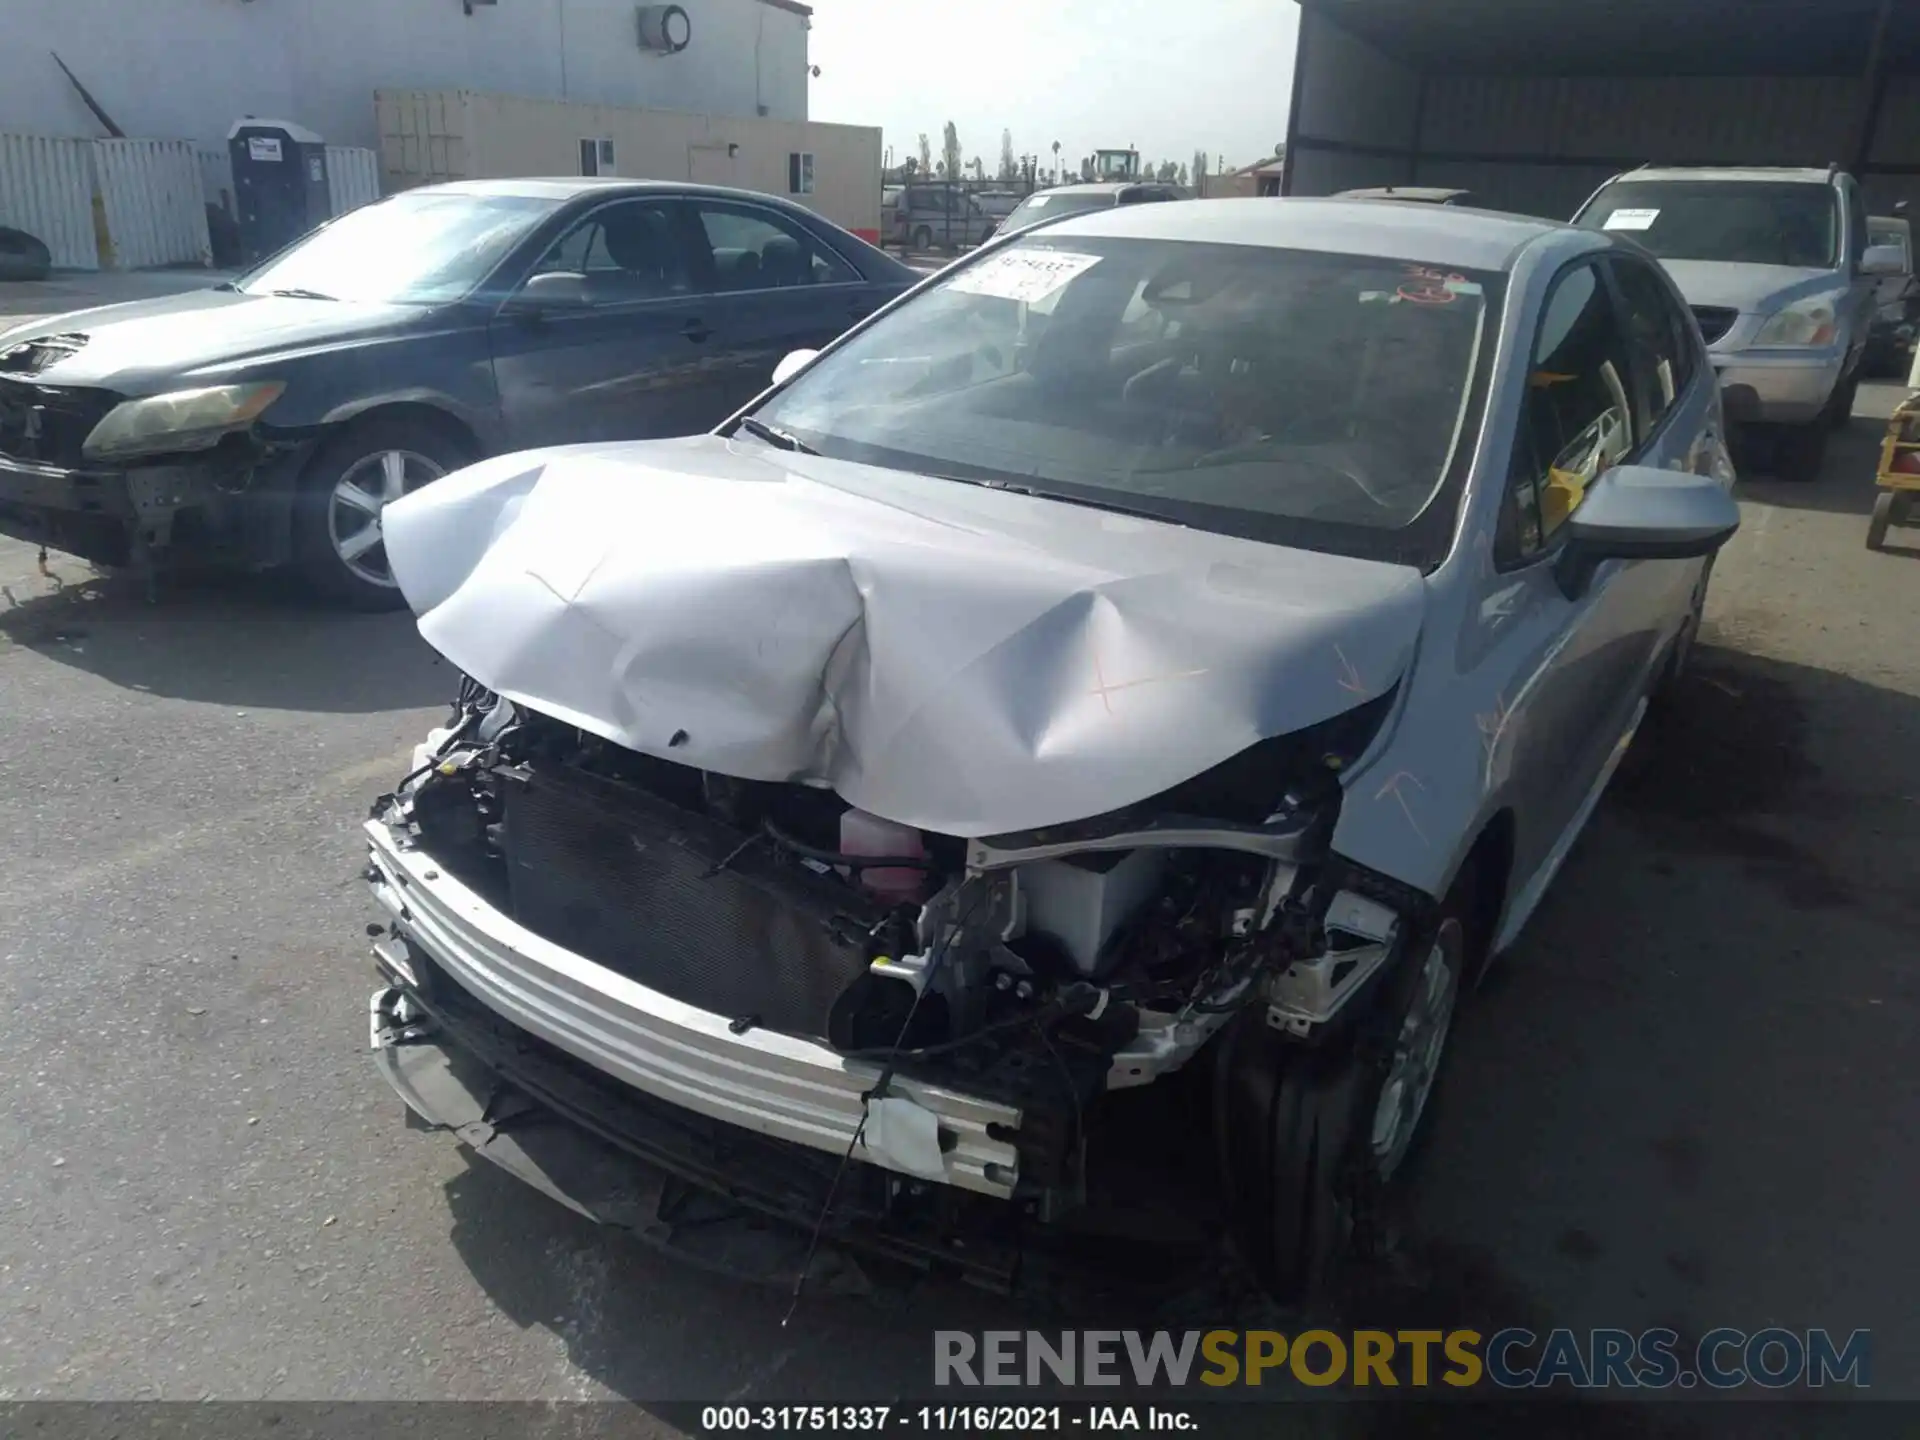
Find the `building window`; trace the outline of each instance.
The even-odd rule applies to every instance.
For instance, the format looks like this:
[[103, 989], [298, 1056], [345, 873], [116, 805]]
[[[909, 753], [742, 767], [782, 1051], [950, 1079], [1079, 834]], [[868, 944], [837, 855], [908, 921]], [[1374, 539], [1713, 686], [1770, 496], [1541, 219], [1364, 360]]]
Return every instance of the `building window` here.
[[613, 142], [609, 139], [593, 139], [583, 138], [579, 142], [580, 172], [581, 176], [611, 176], [617, 174], [615, 163]]
[[809, 195], [814, 193], [814, 154], [810, 152], [789, 152], [789, 193], [799, 195]]

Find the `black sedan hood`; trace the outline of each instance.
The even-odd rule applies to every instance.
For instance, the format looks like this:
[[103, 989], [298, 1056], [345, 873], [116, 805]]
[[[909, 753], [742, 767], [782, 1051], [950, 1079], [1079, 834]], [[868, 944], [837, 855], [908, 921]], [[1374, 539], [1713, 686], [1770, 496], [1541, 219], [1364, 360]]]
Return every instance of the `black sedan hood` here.
[[156, 299], [100, 307], [46, 318], [0, 334], [0, 375], [27, 375], [41, 384], [108, 389], [121, 394], [138, 395], [214, 381], [225, 373], [265, 358], [304, 353], [385, 335], [419, 322], [421, 307], [260, 296], [210, 288]]

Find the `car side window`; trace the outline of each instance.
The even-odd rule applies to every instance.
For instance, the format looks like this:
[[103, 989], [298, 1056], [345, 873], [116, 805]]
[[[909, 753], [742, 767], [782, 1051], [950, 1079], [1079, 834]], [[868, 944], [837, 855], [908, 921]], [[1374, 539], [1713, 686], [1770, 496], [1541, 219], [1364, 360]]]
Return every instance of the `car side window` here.
[[1642, 261], [1617, 257], [1612, 262], [1613, 275], [1619, 287], [1635, 391], [1637, 432], [1644, 442], [1675, 404], [1691, 379], [1693, 342], [1689, 333], [1681, 326], [1665, 287]]
[[688, 258], [671, 203], [648, 200], [619, 201], [597, 209], [559, 238], [536, 265], [531, 274], [574, 273], [584, 277], [589, 305], [604, 305], [690, 294], [694, 288]]
[[1558, 276], [1548, 297], [1531, 354], [1497, 549], [1502, 564], [1522, 563], [1547, 547], [1597, 476], [1626, 458], [1635, 448], [1628, 388], [1628, 347], [1609, 292], [1597, 267], [1589, 262]]
[[799, 226], [767, 211], [704, 201], [695, 207], [701, 228], [711, 252], [715, 289], [722, 292], [758, 290], [856, 281], [860, 278], [847, 263]]
[[1861, 263], [1868, 245], [1869, 221], [1864, 193], [1857, 183], [1847, 188], [1848, 199], [1851, 260], [1855, 268]]

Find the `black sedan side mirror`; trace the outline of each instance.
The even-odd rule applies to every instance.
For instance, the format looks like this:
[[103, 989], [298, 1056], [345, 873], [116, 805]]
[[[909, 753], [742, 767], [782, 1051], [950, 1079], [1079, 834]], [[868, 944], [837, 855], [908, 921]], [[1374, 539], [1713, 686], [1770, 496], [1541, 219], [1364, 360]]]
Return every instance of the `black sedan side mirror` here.
[[1567, 517], [1561, 533], [1562, 549], [1555, 575], [1569, 600], [1583, 595], [1603, 560], [1673, 560], [1699, 558], [1715, 553], [1732, 537], [1741, 522], [1738, 506], [1724, 486], [1712, 477], [1629, 464], [1608, 469], [1591, 484], [1581, 504]]

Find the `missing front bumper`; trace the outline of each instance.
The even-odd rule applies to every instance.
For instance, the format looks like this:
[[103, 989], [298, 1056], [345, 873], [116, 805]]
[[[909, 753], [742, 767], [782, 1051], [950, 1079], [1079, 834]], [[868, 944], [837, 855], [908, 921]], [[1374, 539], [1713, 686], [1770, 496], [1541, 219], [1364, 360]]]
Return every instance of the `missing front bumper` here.
[[[805, 1266], [814, 1293], [865, 1293], [877, 1277], [848, 1254], [856, 1250], [887, 1265], [954, 1272], [987, 1289], [1010, 1290], [1017, 1276], [1017, 1251], [970, 1226], [962, 1244], [941, 1228], [889, 1222], [885, 1180], [871, 1173], [833, 1186], [832, 1169], [810, 1153], [667, 1112], [522, 1037], [455, 993], [424, 1002], [418, 991], [396, 984], [374, 994], [375, 1066], [420, 1122], [453, 1135], [473, 1153], [567, 1208], [700, 1268], [748, 1283], [791, 1284]], [[815, 1223], [829, 1244], [808, 1257]]]
[[292, 449], [259, 455], [222, 452], [113, 470], [64, 469], [0, 455], [0, 534], [61, 550], [102, 566], [139, 566], [172, 554], [201, 559], [222, 557], [251, 566], [278, 564], [287, 558], [291, 487], [305, 451]]
[[[386, 824], [375, 819], [367, 825], [372, 891], [393, 917], [395, 932], [491, 1014], [640, 1094], [706, 1118], [836, 1158], [848, 1152], [871, 1165], [913, 1175], [861, 1129], [867, 1098], [880, 1078], [880, 1067], [845, 1057], [816, 1042], [761, 1029], [738, 1030], [728, 1017], [681, 1002], [555, 944], [514, 921], [419, 850], [402, 847]], [[896, 1075], [888, 1089], [932, 1116], [939, 1130], [946, 1185], [1002, 1200], [1013, 1198], [1019, 1183], [1022, 1109]]]

